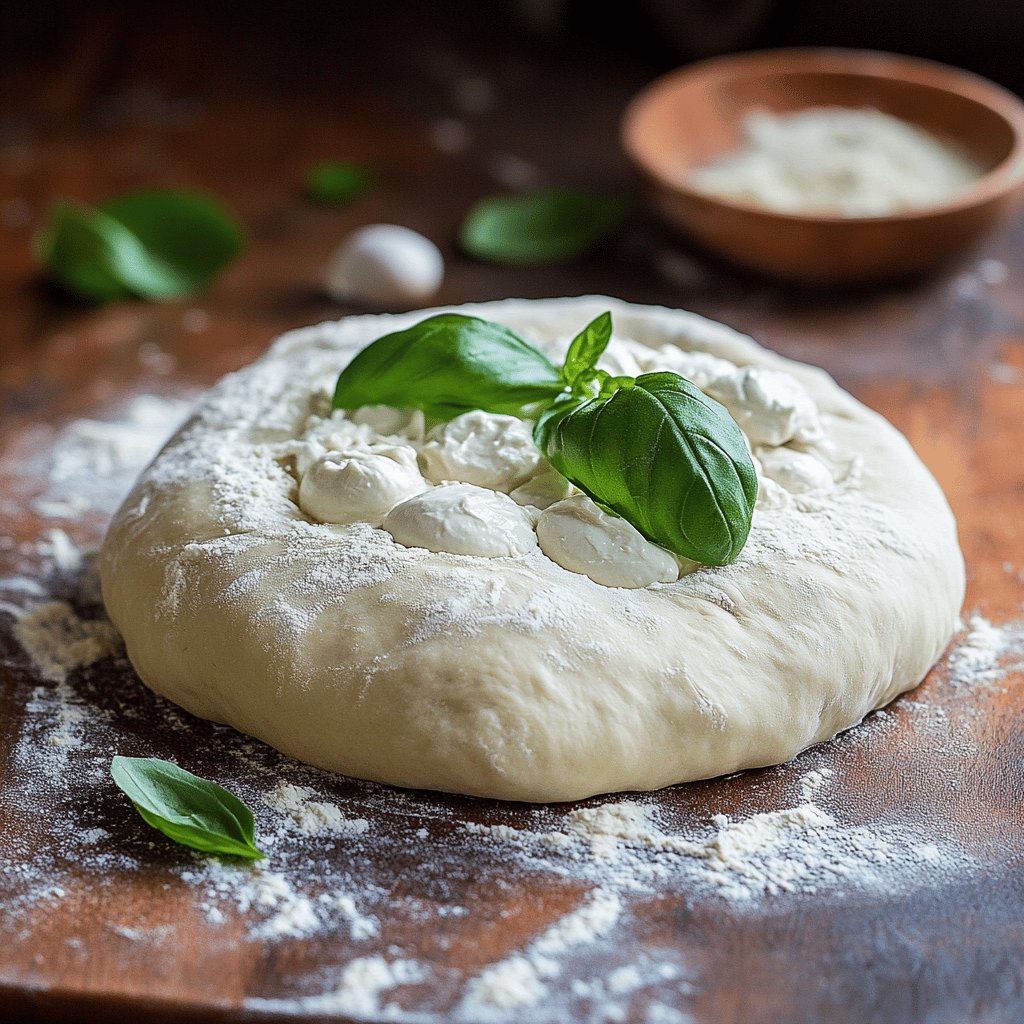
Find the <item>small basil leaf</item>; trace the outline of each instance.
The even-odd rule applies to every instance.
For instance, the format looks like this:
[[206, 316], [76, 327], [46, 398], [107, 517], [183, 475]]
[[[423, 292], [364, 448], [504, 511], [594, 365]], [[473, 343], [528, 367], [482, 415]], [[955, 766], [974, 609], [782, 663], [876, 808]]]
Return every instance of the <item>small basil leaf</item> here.
[[630, 209], [630, 201], [622, 195], [611, 195], [588, 189], [572, 188], [547, 188], [517, 195], [492, 197], [482, 200], [471, 209], [460, 230], [460, 244], [467, 254], [482, 261], [511, 266], [550, 265], [569, 261], [586, 254], [621, 224]]
[[310, 198], [318, 202], [329, 205], [343, 205], [358, 199], [370, 189], [374, 178], [367, 169], [353, 163], [337, 161], [326, 161], [313, 166], [307, 173], [305, 181], [305, 191]]
[[111, 764], [111, 776], [118, 787], [127, 794], [143, 819], [150, 825], [180, 844], [205, 852], [258, 859], [266, 856], [255, 846], [253, 815], [247, 806], [231, 793], [214, 783], [196, 776], [167, 761], [156, 758], [134, 758], [115, 756]]
[[734, 560], [747, 540], [757, 493], [757, 479], [742, 433], [725, 408], [675, 373], [648, 373], [636, 378], [606, 378], [599, 397], [586, 399], [563, 396], [536, 422], [535, 441], [557, 470], [594, 499], [624, 518], [647, 537], [679, 555], [707, 564], [722, 565]]
[[598, 316], [579, 333], [570, 344], [562, 370], [562, 375], [567, 385], [573, 388], [582, 383], [588, 378], [593, 379], [597, 363], [609, 344], [612, 333], [612, 320], [610, 311]]
[[89, 301], [102, 302], [124, 297], [129, 293], [121, 278], [122, 267], [126, 260], [146, 258], [141, 245], [131, 233], [114, 219], [98, 211], [68, 202], [60, 202], [52, 209], [48, 224], [36, 243], [36, 257], [50, 278], [72, 294]]
[[409, 328], [382, 337], [360, 352], [339, 376], [333, 401], [334, 408], [351, 409], [366, 405], [382, 404], [402, 408], [417, 408], [434, 417], [449, 419], [474, 409], [522, 416], [539, 402], [549, 402], [565, 388], [560, 373], [545, 355], [510, 329], [489, 321], [454, 313], [434, 315]]
[[138, 192], [120, 197], [102, 205], [101, 210], [124, 226], [139, 240], [147, 258], [143, 261], [126, 262], [120, 269], [121, 280], [132, 292], [144, 298], [161, 299], [186, 295], [206, 287], [229, 264], [237, 257], [243, 246], [243, 232], [237, 219], [221, 204], [201, 194], [178, 191], [163, 190]]

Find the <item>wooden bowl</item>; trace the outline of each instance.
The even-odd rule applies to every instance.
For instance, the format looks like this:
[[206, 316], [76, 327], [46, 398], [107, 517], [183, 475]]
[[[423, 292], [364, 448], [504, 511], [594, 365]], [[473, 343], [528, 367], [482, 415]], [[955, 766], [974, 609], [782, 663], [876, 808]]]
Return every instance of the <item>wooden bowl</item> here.
[[[622, 124], [623, 147], [645, 181], [654, 204], [672, 222], [715, 253], [743, 267], [778, 278], [809, 283], [877, 281], [916, 275], [935, 266], [965, 245], [1007, 211], [1024, 176], [1024, 104], [1008, 91], [973, 74], [927, 61], [876, 52], [835, 49], [807, 49], [748, 53], [707, 60], [670, 73], [645, 88], [628, 106]], [[968, 189], [940, 204], [887, 216], [854, 218], [832, 215], [779, 213], [749, 202], [727, 199], [698, 191], [689, 184], [692, 171], [739, 147], [742, 118], [754, 108], [783, 114], [814, 106], [870, 107], [918, 125], [939, 138], [959, 143], [985, 171]]]

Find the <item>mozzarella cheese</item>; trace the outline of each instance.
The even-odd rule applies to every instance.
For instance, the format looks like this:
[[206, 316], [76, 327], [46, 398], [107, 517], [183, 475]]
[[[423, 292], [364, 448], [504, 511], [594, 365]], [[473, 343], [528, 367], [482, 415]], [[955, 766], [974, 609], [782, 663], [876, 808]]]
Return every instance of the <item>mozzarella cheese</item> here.
[[761, 367], [745, 367], [715, 378], [705, 388], [708, 394], [723, 404], [737, 421], [751, 445], [777, 446], [793, 441], [812, 443], [823, 436], [816, 406], [801, 384], [788, 373]]
[[393, 224], [376, 224], [359, 229], [344, 240], [335, 254], [327, 271], [326, 284], [328, 293], [337, 300], [388, 306], [401, 306], [429, 299], [439, 288], [444, 276], [444, 262], [441, 252], [433, 242], [407, 227]]
[[470, 411], [431, 431], [419, 452], [424, 475], [433, 482], [458, 481], [506, 492], [515, 488], [531, 476], [540, 462], [541, 456], [533, 441], [531, 428], [527, 422], [512, 416]]
[[524, 555], [538, 546], [531, 516], [506, 494], [465, 483], [453, 483], [434, 488], [399, 504], [389, 512], [383, 522], [383, 528], [399, 543], [409, 547], [419, 547], [435, 552], [492, 557]]
[[371, 449], [352, 449], [341, 451], [327, 451], [313, 462], [303, 475], [299, 489], [299, 506], [310, 516], [324, 523], [347, 524], [363, 521], [378, 527], [387, 513], [397, 504], [428, 489], [430, 485], [424, 480], [418, 469], [415, 449], [407, 446], [378, 446]]
[[759, 448], [757, 454], [763, 475], [771, 480], [792, 494], [801, 494], [832, 489], [834, 482], [832, 472], [827, 465], [814, 455], [810, 453], [788, 448]]
[[[567, 570], [587, 576], [595, 582], [609, 587], [642, 588], [656, 582], [669, 583], [679, 579], [681, 566], [674, 555], [649, 541], [624, 519], [604, 511], [586, 495], [576, 494], [552, 505], [541, 514], [537, 523], [537, 535], [542, 550], [548, 557]], [[685, 571], [691, 571], [698, 563], [688, 562]]]

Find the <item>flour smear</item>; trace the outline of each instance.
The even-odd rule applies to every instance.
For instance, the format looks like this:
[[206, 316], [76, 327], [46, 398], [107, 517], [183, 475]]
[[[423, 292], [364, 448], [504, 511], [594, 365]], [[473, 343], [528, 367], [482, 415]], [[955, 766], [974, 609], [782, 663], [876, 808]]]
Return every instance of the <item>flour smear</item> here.
[[[682, 934], [677, 948], [643, 941], [643, 920], [634, 907], [654, 897], [707, 901], [732, 914], [780, 914], [790, 901], [882, 899], [972, 873], [979, 861], [949, 831], [893, 816], [858, 822], [848, 819], [842, 794], [844, 765], [909, 722], [917, 740], [948, 749], [953, 772], [957, 756], [970, 757], [969, 723], [974, 703], [1008, 685], [1024, 657], [1024, 629], [972, 615], [951, 651], [944, 676], [926, 695], [912, 694], [840, 738], [764, 775], [774, 796], [761, 802], [759, 783], [737, 799], [730, 781], [706, 792], [703, 803], [738, 799], [745, 809], [696, 814], [687, 809], [685, 786], [656, 796], [595, 798], [582, 804], [527, 808], [409, 792], [328, 776], [223, 727], [198, 722], [148, 692], [136, 681], [99, 598], [91, 557], [103, 523], [138, 472], [187, 411], [185, 400], [141, 396], [124, 407], [116, 420], [80, 420], [49, 436], [50, 451], [34, 442], [15, 447], [0, 470], [22, 475], [25, 496], [45, 525], [36, 540], [13, 551], [14, 572], [0, 581], [0, 630], [12, 640], [6, 664], [25, 709], [14, 744], [2, 812], [15, 823], [6, 835], [32, 834], [33, 850], [0, 835], [0, 920], [14, 941], [27, 941], [36, 929], [58, 920], [69, 952], [92, 957], [77, 923], [81, 915], [103, 914], [111, 940], [167, 958], [182, 943], [185, 926], [137, 918], [131, 900], [96, 899], [95, 893], [125, 891], [153, 877], [192, 906], [205, 944], [328, 942], [336, 953], [329, 969], [278, 980], [282, 994], [250, 998], [252, 1012], [415, 1021], [639, 1021], [645, 1024], [686, 1024], [701, 981]], [[108, 781], [109, 758], [115, 752], [168, 756], [231, 787], [253, 808], [266, 861], [240, 867], [172, 846], [144, 826]], [[77, 518], [87, 511], [101, 521], [86, 538]], [[472, 968], [464, 951], [491, 944]]]

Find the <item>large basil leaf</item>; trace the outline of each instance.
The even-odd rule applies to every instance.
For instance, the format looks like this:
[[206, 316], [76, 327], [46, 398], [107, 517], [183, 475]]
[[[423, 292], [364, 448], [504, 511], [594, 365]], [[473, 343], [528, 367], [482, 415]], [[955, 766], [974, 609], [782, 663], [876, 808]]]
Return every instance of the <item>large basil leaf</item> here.
[[111, 764], [111, 775], [118, 787], [128, 795], [143, 820], [178, 843], [201, 851], [257, 859], [265, 856], [255, 845], [253, 814], [244, 803], [219, 785], [187, 772], [171, 762], [156, 758], [135, 758], [115, 756]]
[[433, 316], [407, 329], [384, 336], [360, 352], [339, 376], [333, 401], [334, 408], [350, 409], [378, 404], [404, 408], [417, 408], [434, 417], [449, 419], [471, 410], [526, 416], [537, 403], [549, 404], [566, 386], [559, 372], [545, 355], [506, 326], [462, 314], [448, 313]]
[[564, 395], [536, 422], [535, 441], [557, 470], [594, 499], [620, 515], [651, 540], [684, 557], [718, 566], [732, 561], [742, 549], [749, 533], [757, 489], [756, 475], [741, 430], [723, 406], [674, 373], [648, 373], [636, 378], [605, 378], [600, 396], [586, 400]]

